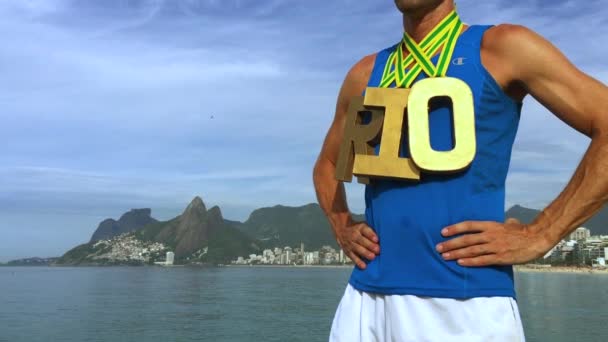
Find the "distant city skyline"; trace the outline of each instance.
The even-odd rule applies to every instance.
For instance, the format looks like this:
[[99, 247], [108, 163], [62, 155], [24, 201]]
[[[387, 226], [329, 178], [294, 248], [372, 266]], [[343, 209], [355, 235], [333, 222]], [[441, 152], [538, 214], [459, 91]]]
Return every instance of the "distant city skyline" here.
[[[225, 218], [244, 221], [253, 209], [280, 204], [298, 206], [316, 201], [312, 180], [312, 168], [334, 113], [336, 95], [347, 70], [361, 57], [392, 45], [402, 36], [401, 18], [392, 1], [320, 1], [191, 0], [183, 1], [144, 0], [132, 1], [8, 0], [0, 3], [0, 66], [3, 80], [0, 84], [1, 121], [0, 130], [0, 262], [18, 258], [59, 256], [73, 246], [87, 241], [101, 220], [118, 217], [131, 208], [151, 208], [153, 217], [163, 220], [176, 216], [194, 196], [200, 195], [208, 206], [219, 205]], [[606, 84], [605, 58], [608, 10], [600, 0], [585, 1], [458, 0], [458, 10], [466, 24], [509, 23], [523, 24], [548, 38], [583, 70]], [[531, 99], [526, 99], [507, 183], [507, 208], [515, 203], [540, 210], [562, 190], [585, 150], [589, 140], [565, 125]], [[350, 208], [357, 213], [364, 213], [363, 186], [356, 183], [346, 185]]]

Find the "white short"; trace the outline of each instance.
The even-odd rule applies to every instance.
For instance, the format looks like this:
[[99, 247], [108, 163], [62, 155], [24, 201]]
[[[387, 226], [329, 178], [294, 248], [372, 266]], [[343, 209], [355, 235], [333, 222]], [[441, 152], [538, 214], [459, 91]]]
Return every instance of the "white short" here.
[[479, 297], [464, 299], [425, 297], [410, 295], [378, 295], [357, 290], [348, 284], [343, 297], [340, 302], [333, 320], [329, 340], [331, 342], [354, 342], [407, 341], [418, 342], [429, 341], [454, 342], [458, 341], [469, 342], [524, 342], [525, 338], [517, 303], [512, 297]]

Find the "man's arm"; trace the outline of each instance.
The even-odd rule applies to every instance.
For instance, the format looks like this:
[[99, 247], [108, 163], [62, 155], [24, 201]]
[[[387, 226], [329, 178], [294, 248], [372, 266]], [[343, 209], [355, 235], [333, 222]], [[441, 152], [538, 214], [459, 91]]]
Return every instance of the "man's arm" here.
[[565, 123], [591, 138], [591, 143], [567, 185], [555, 200], [551, 202], [531, 224], [525, 225], [513, 220], [504, 223], [467, 221], [446, 228], [444, 236], [451, 236], [461, 233], [477, 232], [452, 239], [437, 246], [447, 260], [458, 259], [460, 264], [468, 266], [479, 266], [493, 264], [515, 264], [528, 262], [543, 255], [577, 227], [598, 212], [608, 199], [608, 87], [582, 72], [569, 62], [563, 54], [544, 38], [521, 26], [502, 25], [489, 30], [484, 39], [484, 47], [489, 71], [496, 64], [496, 79], [515, 94], [530, 94]]
[[343, 183], [335, 179], [335, 171], [340, 145], [342, 141], [347, 110], [352, 97], [361, 95], [365, 88], [375, 60], [375, 55], [371, 55], [364, 58], [351, 68], [343, 83], [338, 97], [335, 116], [326, 136], [321, 150], [314, 167], [313, 174], [313, 180], [318, 201], [322, 209], [328, 218], [337, 241], [346, 254], [363, 270], [367, 265], [361, 258], [372, 260], [379, 251], [378, 239], [374, 231], [363, 222], [354, 222], [347, 205], [345, 190]]

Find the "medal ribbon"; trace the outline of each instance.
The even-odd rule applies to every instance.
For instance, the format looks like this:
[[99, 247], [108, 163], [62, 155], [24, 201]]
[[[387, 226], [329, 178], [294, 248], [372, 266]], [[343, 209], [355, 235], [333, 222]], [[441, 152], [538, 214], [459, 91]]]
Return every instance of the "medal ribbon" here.
[[[455, 10], [449, 14], [426, 35], [418, 45], [405, 31], [402, 40], [396, 50], [390, 54], [384, 69], [380, 87], [389, 87], [395, 82], [397, 87], [409, 88], [420, 73], [424, 71], [429, 77], [442, 77], [446, 75], [453, 52], [461, 30], [464, 26]], [[437, 65], [433, 65], [431, 58], [443, 47]], [[408, 56], [404, 58], [403, 51], [405, 47], [410, 52]], [[410, 70], [406, 72], [404, 68], [413, 63], [415, 63]]]

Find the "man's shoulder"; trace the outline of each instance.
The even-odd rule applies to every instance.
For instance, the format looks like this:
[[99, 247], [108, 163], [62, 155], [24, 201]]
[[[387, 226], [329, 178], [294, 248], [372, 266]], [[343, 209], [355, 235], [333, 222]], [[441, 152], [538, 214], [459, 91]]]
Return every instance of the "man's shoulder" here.
[[534, 70], [547, 63], [543, 58], [547, 51], [553, 49], [552, 45], [534, 31], [524, 26], [516, 24], [500, 24], [490, 28], [484, 33], [481, 46], [482, 62], [486, 68], [508, 94], [517, 101], [521, 101], [527, 93], [526, 87], [522, 83]]
[[379, 53], [373, 53], [363, 57], [357, 61], [354, 65], [352, 65], [347, 75], [347, 76], [355, 79], [364, 78], [368, 79], [373, 70], [376, 58]]
[[379, 55], [384, 56], [380, 58], [387, 58], [390, 54], [390, 53], [394, 52], [397, 47], [400, 46], [399, 43], [386, 47], [381, 50], [367, 55], [363, 57], [356, 63], [351, 67], [351, 71], [356, 72], [364, 72], [371, 73], [375, 64], [376, 60]]
[[510, 50], [519, 47], [525, 47], [526, 45], [533, 44], [538, 35], [530, 29], [522, 25], [516, 24], [503, 23], [490, 27], [484, 34], [482, 42], [482, 48], [492, 50], [497, 52]]
[[365, 56], [360, 59], [353, 65], [351, 67], [346, 76], [345, 81], [346, 84], [353, 86], [358, 89], [361, 88], [365, 88], [372, 73], [377, 55], [377, 53], [373, 53]]

